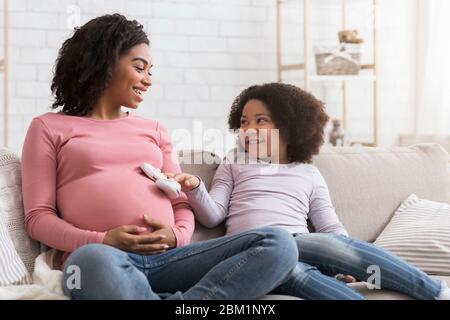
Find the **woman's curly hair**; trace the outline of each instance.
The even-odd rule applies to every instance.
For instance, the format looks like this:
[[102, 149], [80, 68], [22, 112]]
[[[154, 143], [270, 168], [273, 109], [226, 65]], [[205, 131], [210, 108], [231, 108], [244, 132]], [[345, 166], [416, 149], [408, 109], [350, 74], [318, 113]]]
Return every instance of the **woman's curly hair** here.
[[133, 47], [140, 44], [150, 44], [142, 25], [135, 20], [128, 20], [123, 15], [117, 14], [99, 16], [76, 29], [73, 36], [65, 41], [59, 51], [51, 87], [52, 92], [55, 98], [51, 108], [55, 109], [62, 106], [62, 112], [69, 115], [86, 115], [90, 112], [97, 101], [103, 94], [111, 79], [115, 67], [120, 57], [125, 54]]
[[273, 120], [276, 126], [280, 131], [280, 136], [287, 144], [287, 154], [289, 162], [311, 163], [313, 156], [319, 153], [320, 148], [324, 142], [324, 129], [329, 119], [329, 117], [325, 111], [325, 104], [309, 93], [293, 85], [277, 83], [269, 83], [267, 84], [252, 86], [246, 89], [237, 96], [232, 105], [228, 121], [229, 128], [235, 130], [240, 128], [241, 118], [245, 104], [250, 100], [255, 99], [264, 103], [270, 112]]

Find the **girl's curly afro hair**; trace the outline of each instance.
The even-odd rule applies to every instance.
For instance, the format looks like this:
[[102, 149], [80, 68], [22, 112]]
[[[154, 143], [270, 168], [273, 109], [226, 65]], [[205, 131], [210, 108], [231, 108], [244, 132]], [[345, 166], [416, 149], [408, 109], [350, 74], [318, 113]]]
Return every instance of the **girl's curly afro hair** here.
[[228, 121], [229, 128], [235, 130], [240, 128], [241, 117], [243, 112], [244, 107], [249, 100], [255, 99], [264, 103], [270, 112], [273, 120], [276, 126], [280, 131], [280, 136], [287, 144], [288, 162], [311, 163], [313, 156], [319, 153], [320, 148], [324, 142], [324, 129], [329, 119], [324, 104], [309, 93], [293, 85], [278, 83], [269, 83], [267, 84], [252, 86], [246, 89], [237, 96], [232, 105]]
[[120, 14], [113, 14], [98, 17], [88, 22], [80, 28], [76, 28], [73, 36], [65, 41], [59, 51], [51, 87], [52, 92], [55, 98], [51, 108], [55, 109], [61, 106], [64, 114], [82, 116], [87, 115], [104, 92], [110, 81], [115, 67], [120, 57], [125, 54], [133, 47], [140, 44], [150, 44], [142, 25], [134, 20], [130, 21]]

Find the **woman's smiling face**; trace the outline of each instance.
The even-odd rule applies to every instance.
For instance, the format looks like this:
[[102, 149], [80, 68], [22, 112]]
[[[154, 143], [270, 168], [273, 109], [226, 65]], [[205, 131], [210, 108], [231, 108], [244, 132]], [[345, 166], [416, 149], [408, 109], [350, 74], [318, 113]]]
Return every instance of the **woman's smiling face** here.
[[116, 105], [136, 109], [140, 103], [144, 100], [144, 96], [146, 92], [152, 84], [151, 71], [153, 64], [149, 46], [146, 44], [140, 44], [135, 46], [127, 53], [120, 57], [113, 73], [111, 81], [105, 91], [104, 96], [107, 96], [109, 101], [110, 101]]

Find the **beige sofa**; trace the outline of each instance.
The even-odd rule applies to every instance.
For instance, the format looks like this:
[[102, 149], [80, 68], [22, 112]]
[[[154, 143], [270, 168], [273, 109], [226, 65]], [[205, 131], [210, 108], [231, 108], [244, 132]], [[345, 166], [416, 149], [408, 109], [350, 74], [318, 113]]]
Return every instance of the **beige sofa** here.
[[[373, 242], [389, 221], [400, 203], [412, 193], [426, 199], [450, 203], [450, 165], [448, 153], [437, 144], [425, 144], [411, 147], [383, 148], [324, 148], [314, 160], [314, 164], [319, 168], [328, 184], [333, 202], [338, 214], [352, 237]], [[39, 244], [28, 238], [24, 231], [22, 202], [20, 194], [20, 158], [9, 150], [4, 148], [0, 152], [0, 219], [7, 220], [8, 230], [20, 256], [32, 273], [33, 269], [32, 261], [39, 253]], [[200, 175], [208, 186], [221, 159], [208, 152], [183, 151], [179, 155], [183, 171]], [[404, 295], [383, 290], [368, 290], [364, 283], [352, 284], [370, 299], [409, 299]], [[192, 241], [196, 242], [224, 235], [224, 226], [209, 230], [198, 224]], [[293, 297], [269, 295], [264, 299], [291, 299]], [[449, 274], [440, 278], [450, 283], [450, 265]]]
[[[323, 148], [320, 154], [314, 158], [314, 163], [322, 173], [328, 185], [333, 203], [337, 213], [351, 236], [369, 242], [373, 242], [388, 223], [403, 200], [413, 193], [422, 198], [442, 202], [450, 203], [450, 160], [449, 155], [439, 144], [423, 144], [410, 147], [375, 148]], [[188, 151], [179, 153], [183, 171], [201, 176], [208, 188], [220, 160], [217, 156], [207, 152], [195, 152]], [[409, 299], [406, 295], [384, 290], [369, 290], [365, 283], [351, 284], [364, 294], [369, 300], [390, 299]], [[214, 229], [208, 229], [197, 224], [194, 241], [199, 241], [219, 236], [224, 234], [224, 226]], [[448, 271], [448, 276], [436, 276], [446, 281], [450, 286], [450, 265]], [[290, 299], [291, 297], [269, 295], [265, 298], [277, 298]], [[200, 163], [202, 159], [208, 164], [199, 165], [190, 163]]]

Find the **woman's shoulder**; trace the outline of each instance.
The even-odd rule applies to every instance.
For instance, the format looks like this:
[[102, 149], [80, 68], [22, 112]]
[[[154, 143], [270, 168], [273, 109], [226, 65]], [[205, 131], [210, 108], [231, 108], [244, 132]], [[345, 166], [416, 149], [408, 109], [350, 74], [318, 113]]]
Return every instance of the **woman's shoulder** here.
[[147, 128], [151, 128], [155, 130], [161, 130], [161, 128], [165, 129], [165, 128], [161, 123], [159, 120], [152, 119], [147, 117], [130, 113], [129, 117], [133, 119], [136, 123], [141, 124], [147, 127]]
[[128, 118], [129, 119], [133, 121], [135, 125], [142, 126], [143, 126], [147, 129], [152, 129], [156, 131], [160, 131], [165, 132], [167, 131], [166, 126], [160, 121], [156, 119], [152, 119], [143, 115], [138, 115], [130, 112]]
[[50, 111], [34, 117], [35, 118], [43, 120], [52, 118], [57, 117], [66, 116], [61, 112], [50, 112]]
[[50, 111], [36, 116], [32, 120], [32, 124], [38, 123], [43, 126], [47, 128], [47, 130], [54, 131], [63, 131], [72, 126], [70, 125], [80, 117], [68, 115], [62, 112], [52, 112]]
[[55, 112], [47, 112], [36, 116], [32, 118], [32, 123], [37, 123], [42, 124], [47, 127], [51, 126], [57, 119], [59, 122], [59, 118], [64, 116], [65, 115]]
[[34, 117], [33, 120], [36, 119], [38, 119], [44, 122], [53, 121], [55, 120], [60, 121], [68, 120], [73, 119], [74, 116], [71, 116], [64, 113], [60, 111], [59, 112], [55, 112], [49, 111]]

